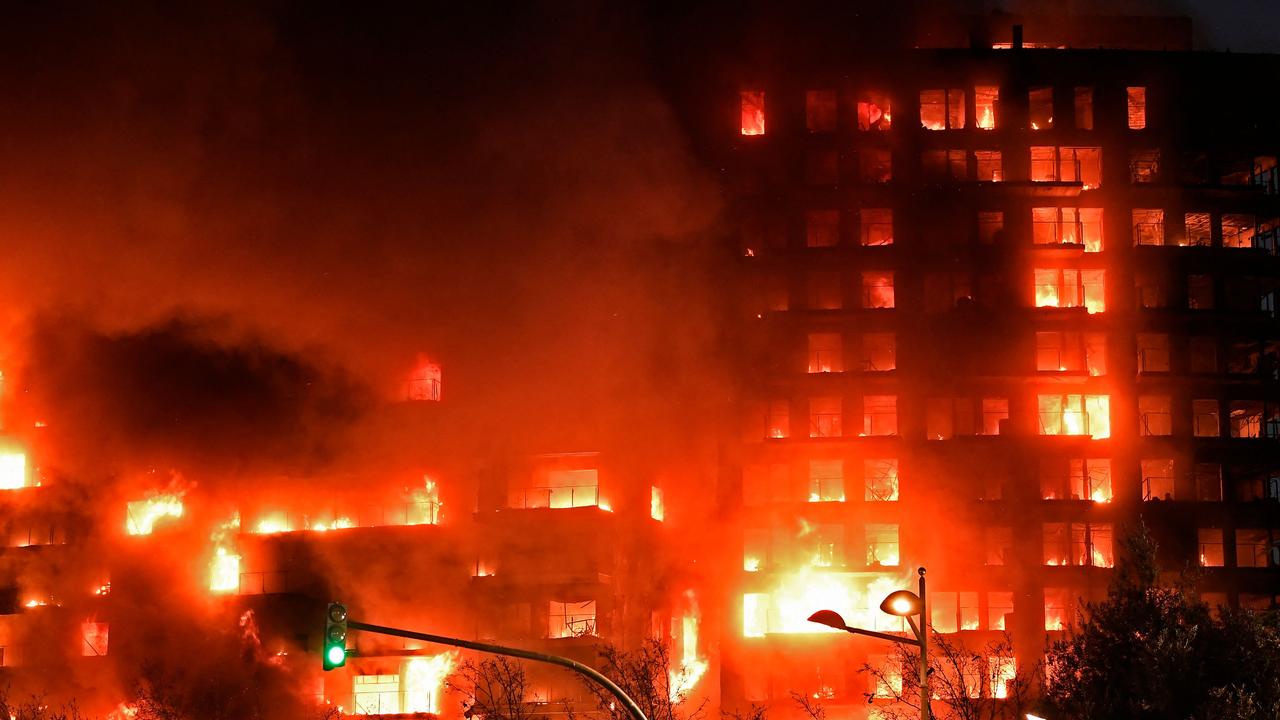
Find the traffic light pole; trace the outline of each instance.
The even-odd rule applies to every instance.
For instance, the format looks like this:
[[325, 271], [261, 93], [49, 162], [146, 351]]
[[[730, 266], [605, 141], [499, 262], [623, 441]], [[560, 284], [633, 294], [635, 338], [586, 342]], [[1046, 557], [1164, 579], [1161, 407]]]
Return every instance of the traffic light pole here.
[[348, 619], [347, 626], [351, 629], [463, 648], [494, 654], [519, 658], [561, 666], [577, 672], [604, 687], [620, 702], [634, 720], [648, 720], [635, 701], [610, 679], [594, 669], [568, 658], [521, 649], [495, 645], [371, 624]]

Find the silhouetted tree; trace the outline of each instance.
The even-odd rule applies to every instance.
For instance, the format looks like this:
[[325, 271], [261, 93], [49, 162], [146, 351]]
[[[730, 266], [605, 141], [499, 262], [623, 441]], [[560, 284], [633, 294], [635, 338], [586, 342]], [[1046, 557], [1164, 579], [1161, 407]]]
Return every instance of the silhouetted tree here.
[[[634, 700], [649, 720], [701, 720], [705, 714], [705, 701], [690, 709], [687, 696], [673, 681], [673, 670], [668, 646], [660, 641], [649, 638], [634, 650], [623, 650], [609, 643], [597, 648], [602, 662], [597, 669], [612, 680]], [[631, 720], [625, 708], [607, 690], [596, 683], [584, 680], [584, 684], [597, 700], [598, 708], [613, 720]]]

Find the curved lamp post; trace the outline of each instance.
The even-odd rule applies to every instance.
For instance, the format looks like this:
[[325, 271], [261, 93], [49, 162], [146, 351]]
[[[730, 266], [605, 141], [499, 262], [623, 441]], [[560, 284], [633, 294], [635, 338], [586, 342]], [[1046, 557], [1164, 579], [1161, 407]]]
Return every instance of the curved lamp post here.
[[[922, 720], [930, 720], [930, 694], [928, 684], [927, 606], [926, 595], [925, 568], [921, 567], [917, 570], [919, 577], [918, 594], [907, 590], [897, 590], [887, 595], [880, 605], [880, 609], [887, 614], [905, 618], [915, 635], [915, 639], [848, 626], [839, 613], [831, 610], [819, 610], [809, 617], [809, 621], [854, 634], [864, 635], [902, 644], [915, 646], [920, 648], [919, 681], [921, 692], [921, 703], [920, 708]], [[919, 623], [915, 621], [914, 616], [919, 616]]]

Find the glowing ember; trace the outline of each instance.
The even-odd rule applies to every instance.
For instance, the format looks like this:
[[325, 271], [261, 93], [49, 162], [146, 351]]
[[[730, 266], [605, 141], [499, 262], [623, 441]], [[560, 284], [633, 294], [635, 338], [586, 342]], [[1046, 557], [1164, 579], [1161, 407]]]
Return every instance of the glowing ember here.
[[216, 549], [210, 564], [209, 577], [209, 586], [211, 591], [215, 593], [235, 592], [239, 590], [241, 556], [234, 551], [234, 533], [240, 529], [240, 518], [237, 512], [232, 518], [217, 529], [210, 537]]
[[25, 453], [17, 452], [0, 453], [0, 490], [17, 489], [28, 486], [28, 478], [26, 458]]
[[148, 497], [144, 500], [132, 501], [127, 504], [126, 530], [129, 535], [147, 535], [151, 534], [157, 521], [167, 518], [179, 518], [183, 516], [184, 510], [181, 493], [148, 493]]
[[434, 656], [415, 657], [405, 661], [403, 669], [404, 713], [439, 713], [441, 709], [441, 701], [446, 679], [453, 669], [454, 658], [451, 652]]

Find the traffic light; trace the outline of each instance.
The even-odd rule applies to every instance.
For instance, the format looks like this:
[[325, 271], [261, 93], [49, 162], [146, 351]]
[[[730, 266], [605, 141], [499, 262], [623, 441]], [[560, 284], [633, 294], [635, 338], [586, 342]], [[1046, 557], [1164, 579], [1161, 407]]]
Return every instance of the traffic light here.
[[346, 607], [340, 603], [329, 603], [327, 610], [323, 654], [323, 670], [328, 671], [345, 665], [346, 657], [347, 620], [348, 616]]

